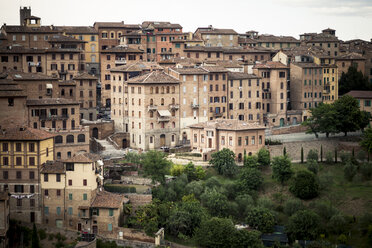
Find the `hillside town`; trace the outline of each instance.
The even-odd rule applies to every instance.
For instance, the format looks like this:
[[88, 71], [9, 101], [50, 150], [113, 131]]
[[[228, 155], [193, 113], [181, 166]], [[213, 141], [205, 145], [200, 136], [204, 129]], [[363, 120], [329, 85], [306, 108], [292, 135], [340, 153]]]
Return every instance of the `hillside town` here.
[[[134, 24], [119, 22], [96, 22], [89, 26], [56, 26], [43, 23], [31, 7], [19, 7], [19, 24], [3, 24], [0, 31], [0, 156], [0, 213], [0, 247], [32, 247], [19, 242], [27, 239], [23, 227], [35, 232], [44, 247], [67, 247], [68, 242], [79, 247], [102, 247], [97, 243], [112, 242], [119, 246], [136, 247], [288, 247], [329, 247], [308, 245], [320, 240], [346, 245], [336, 247], [368, 247], [354, 245], [354, 240], [368, 240], [358, 231], [331, 231], [323, 227], [315, 234], [298, 236], [288, 223], [296, 213], [285, 218], [286, 198], [296, 194], [288, 184], [301, 176], [297, 168], [275, 176], [274, 164], [282, 161], [309, 167], [305, 172], [319, 177], [319, 183], [335, 180], [321, 178], [321, 170], [326, 162], [351, 164], [356, 161], [358, 169], [350, 181], [367, 176], [365, 186], [369, 191], [365, 205], [359, 196], [358, 214], [349, 205], [340, 226], [352, 225], [363, 214], [371, 211], [371, 180], [372, 168], [369, 159], [372, 149], [372, 131], [368, 134], [372, 121], [372, 40], [339, 40], [334, 29], [326, 27], [318, 33], [302, 33], [297, 37], [266, 34], [251, 30], [244, 33], [211, 25], [187, 31], [178, 23], [150, 21]], [[208, 217], [191, 229], [186, 224], [178, 225], [160, 221], [170, 201], [183, 211], [170, 217], [170, 221], [185, 215], [192, 208], [197, 212], [203, 210], [191, 204], [202, 203]], [[202, 228], [220, 225], [229, 218], [234, 231], [221, 231], [220, 235], [238, 235], [241, 245], [232, 245], [226, 240], [210, 243], [205, 240], [211, 232]], [[255, 218], [268, 209], [274, 212], [271, 228], [262, 227]], [[353, 72], [361, 77], [367, 87], [351, 86], [345, 83]], [[218, 194], [228, 202], [224, 208], [208, 200], [208, 194]], [[261, 184], [251, 185], [256, 179], [252, 170], [263, 166], [266, 154], [269, 161], [258, 177]], [[225, 176], [228, 180], [240, 182], [237, 188], [211, 179]], [[314, 197], [300, 198], [296, 203], [305, 215], [309, 204], [300, 201]], [[263, 186], [276, 179], [280, 181], [273, 192]], [[262, 191], [274, 203], [259, 204]], [[372, 215], [365, 230], [372, 242]], [[150, 219], [150, 208], [160, 215]], [[218, 166], [224, 155], [230, 162]], [[335, 124], [341, 115], [346, 123]], [[248, 234], [234, 234], [246, 228]], [[246, 210], [252, 202], [259, 205]], [[369, 134], [369, 145], [363, 143]], [[318, 190], [331, 190], [321, 185]], [[354, 105], [353, 113], [346, 112]]]

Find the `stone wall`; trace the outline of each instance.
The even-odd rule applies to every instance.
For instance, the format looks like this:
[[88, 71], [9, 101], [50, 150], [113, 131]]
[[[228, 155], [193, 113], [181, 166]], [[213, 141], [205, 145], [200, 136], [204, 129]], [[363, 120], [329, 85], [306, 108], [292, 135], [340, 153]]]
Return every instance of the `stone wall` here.
[[300, 125], [291, 125], [293, 126], [288, 126], [276, 128], [274, 128], [270, 130], [272, 135], [288, 134], [293, 133], [305, 132], [307, 129], [307, 127]]
[[89, 121], [83, 120], [83, 125], [85, 126], [89, 126], [90, 133], [89, 137], [94, 137], [100, 139], [105, 139], [110, 135], [114, 133], [114, 121], [110, 120], [104, 121], [100, 120], [94, 121]]
[[121, 181], [125, 183], [126, 184], [133, 184], [148, 185], [152, 185], [152, 180], [148, 178], [139, 177], [131, 176], [121, 176]]
[[132, 203], [133, 208], [137, 208], [139, 206], [145, 205], [151, 203], [152, 201], [152, 194], [125, 194], [125, 198], [126, 196], [130, 201], [131, 205]]
[[[130, 143], [130, 134], [128, 133], [115, 133], [108, 138], [112, 139], [108, 141], [115, 141], [114, 146], [118, 149], [129, 147]], [[126, 140], [126, 146], [123, 141], [125, 138]], [[126, 147], [123, 146], [125, 145]]]

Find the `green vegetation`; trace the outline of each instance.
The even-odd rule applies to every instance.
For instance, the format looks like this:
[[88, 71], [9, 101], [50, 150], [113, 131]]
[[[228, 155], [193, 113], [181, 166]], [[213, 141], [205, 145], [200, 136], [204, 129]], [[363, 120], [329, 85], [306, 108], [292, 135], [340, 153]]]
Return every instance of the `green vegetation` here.
[[367, 77], [363, 75], [362, 71], [357, 71], [357, 68], [353, 66], [350, 66], [347, 73], [343, 72], [340, 78], [339, 85], [339, 95], [342, 95], [352, 90], [372, 90], [372, 88], [369, 82]]
[[105, 184], [104, 187], [105, 190], [109, 192], [118, 193], [136, 193], [136, 187], [128, 186], [117, 184]]

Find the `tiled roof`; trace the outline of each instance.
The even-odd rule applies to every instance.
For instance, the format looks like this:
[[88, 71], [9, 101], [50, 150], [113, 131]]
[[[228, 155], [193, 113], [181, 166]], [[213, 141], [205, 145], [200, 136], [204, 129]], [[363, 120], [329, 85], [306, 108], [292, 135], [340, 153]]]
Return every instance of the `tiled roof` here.
[[73, 157], [63, 160], [63, 162], [80, 163], [90, 163], [95, 162], [100, 159], [100, 156], [96, 154], [88, 153], [79, 153]]
[[94, 80], [98, 80], [98, 78], [97, 77], [86, 72], [84, 72], [78, 75], [73, 78], [74, 80], [87, 79]]
[[[220, 60], [215, 62], [216, 64], [216, 65], [226, 68], [243, 68], [242, 64], [237, 61], [230, 61], [224, 60]], [[208, 63], [210, 62], [209, 60]]]
[[228, 70], [221, 66], [202, 66], [201, 68], [208, 72], [228, 72]]
[[48, 38], [48, 42], [53, 43], [66, 43], [64, 42], [71, 43], [86, 43], [86, 41], [81, 40], [68, 36], [56, 34], [57, 35], [53, 35]]
[[117, 27], [121, 28], [125, 27], [124, 21], [120, 21], [122, 22], [96, 22], [95, 21], [94, 26], [97, 26], [99, 28], [105, 28], [112, 27], [117, 28]]
[[12, 80], [6, 79], [0, 79], [0, 97], [6, 97], [6, 98], [11, 96], [14, 97], [26, 97], [27, 95], [25, 91], [18, 85], [13, 82]]
[[49, 26], [34, 27], [30, 27], [17, 25], [3, 25], [3, 27], [6, 33], [61, 33], [61, 31], [57, 30], [53, 25]]
[[351, 91], [345, 94], [348, 95], [355, 97], [353, 98], [366, 99], [372, 99], [372, 91]]
[[258, 63], [252, 68], [263, 69], [267, 69], [265, 68], [272, 69], [288, 69], [289, 67], [285, 65], [280, 62], [272, 61], [268, 61], [264, 63]]
[[239, 37], [238, 40], [239, 45], [241, 43], [254, 44], [258, 43], [258, 41], [254, 39], [249, 38], [245, 38]]
[[59, 81], [58, 84], [60, 86], [76, 86], [76, 82], [72, 80], [67, 80], [65, 81]]
[[365, 58], [361, 55], [359, 53], [351, 52], [337, 57], [336, 56], [336, 60], [365, 60]]
[[259, 42], [277, 42], [294, 43], [299, 43], [300, 41], [291, 36], [283, 36], [265, 35], [259, 35], [256, 40]]
[[234, 119], [216, 119], [216, 120], [204, 122], [196, 124], [189, 126], [191, 128], [214, 128], [220, 130], [230, 130], [235, 131], [244, 130], [261, 129], [265, 129], [265, 126], [261, 125], [258, 123], [249, 123], [242, 121]]
[[149, 70], [147, 71], [154, 70], [160, 70], [164, 69], [157, 63], [153, 62], [136, 62], [138, 63], [134, 63], [126, 65], [119, 66], [115, 67], [110, 70], [112, 72], [135, 72], [144, 71]]
[[29, 106], [36, 106], [53, 105], [78, 105], [79, 103], [80, 102], [71, 99], [57, 98], [47, 98], [43, 99], [35, 99], [27, 100], [26, 103]]
[[98, 34], [97, 29], [96, 31], [93, 27], [87, 26], [56, 26], [57, 29], [62, 31], [66, 33], [67, 34]]
[[112, 48], [111, 48], [103, 50], [100, 51], [103, 53], [118, 53], [116, 52], [121, 53], [119, 52], [124, 53], [142, 53], [145, 51], [137, 49], [125, 46], [120, 46], [120, 45]]
[[127, 203], [130, 201], [124, 196], [119, 194], [115, 194], [105, 191], [100, 191], [102, 192], [97, 192], [96, 196], [91, 205], [91, 207], [96, 208], [116, 208], [116, 209], [121, 207], [123, 203]]
[[201, 68], [195, 67], [193, 68], [171, 68], [171, 70], [172, 70], [179, 73], [180, 74], [189, 74], [193, 75], [198, 74], [207, 74], [207, 71], [206, 71]]
[[308, 42], [308, 43], [317, 42], [339, 42], [338, 38], [332, 35], [324, 34], [315, 34], [317, 35], [313, 35]]
[[230, 35], [238, 35], [238, 34], [235, 30], [231, 29], [224, 29], [210, 28], [212, 29], [204, 30], [203, 29], [198, 32], [204, 35], [205, 33], [206, 35], [209, 34], [219, 35], [219, 34], [223, 35], [222, 34], [228, 35], [232, 34]]
[[22, 46], [17, 44], [14, 44], [8, 47], [4, 47], [0, 48], [0, 52], [1, 54], [5, 53], [10, 54], [44, 54], [46, 49], [34, 49], [26, 48]]
[[83, 50], [71, 48], [49, 48], [45, 49], [45, 52], [48, 53], [79, 53], [83, 52]]
[[145, 28], [149, 27], [150, 25], [154, 27], [155, 28], [163, 28], [182, 29], [182, 26], [179, 24], [174, 24], [169, 22], [165, 22], [149, 21], [145, 21], [142, 23], [142, 27]]
[[43, 164], [41, 169], [41, 173], [64, 173], [65, 171], [64, 165], [63, 162], [59, 161], [47, 161], [47, 162]]
[[319, 65], [314, 63], [298, 62], [292, 62], [294, 63], [290, 63], [292, 64], [302, 68], [321, 68], [323, 67]]
[[49, 80], [58, 80], [58, 78], [55, 78], [42, 73], [31, 73], [15, 71], [8, 71], [8, 78], [10, 78], [14, 80], [15, 81], [30, 81], [34, 80], [38, 81], [45, 80], [51, 81]]
[[179, 83], [179, 80], [173, 77], [162, 71], [153, 71], [151, 72], [146, 74], [131, 78], [126, 82], [128, 83], [173, 83]]
[[250, 74], [242, 72], [228, 72], [228, 79], [231, 80], [248, 79], [258, 79], [261, 77], [259, 77], [254, 74]]
[[56, 135], [54, 135], [46, 131], [41, 130], [37, 129], [34, 129], [26, 127], [15, 127], [11, 128], [8, 128], [0, 131], [0, 140], [43, 140], [51, 138], [52, 138]]

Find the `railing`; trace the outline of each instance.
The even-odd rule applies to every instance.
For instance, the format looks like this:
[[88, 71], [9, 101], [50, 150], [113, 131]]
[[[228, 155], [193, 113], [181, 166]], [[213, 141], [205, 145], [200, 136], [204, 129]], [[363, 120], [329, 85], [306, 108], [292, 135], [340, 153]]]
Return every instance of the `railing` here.
[[69, 72], [66, 70], [58, 70], [58, 73], [61, 74], [66, 74]]
[[72, 132], [76, 132], [89, 131], [89, 126], [81, 126], [77, 127], [68, 129], [54, 128], [41, 128], [41, 130], [44, 130], [50, 132], [61, 132], [61, 133], [65, 132], [67, 133]]
[[196, 104], [192, 103], [191, 106], [192, 109], [198, 109], [200, 105], [198, 104]]
[[263, 89], [263, 92], [270, 92], [270, 88], [265, 88], [267, 89]]
[[222, 117], [223, 115], [223, 113], [221, 112], [217, 113], [212, 114], [216, 117]]
[[157, 105], [148, 105], [148, 111], [155, 111], [159, 108], [158, 107]]
[[179, 105], [177, 104], [172, 104], [168, 106], [170, 107], [169, 108], [173, 110], [178, 110], [179, 109]]
[[170, 121], [170, 117], [168, 116], [162, 116], [158, 118], [158, 122], [166, 122]]
[[55, 115], [43, 116], [39, 116], [39, 120], [61, 120], [68, 119], [69, 117], [69, 115], [68, 114], [65, 114], [61, 115]]
[[115, 62], [115, 64], [126, 64], [127, 63], [126, 59], [116, 59]]

